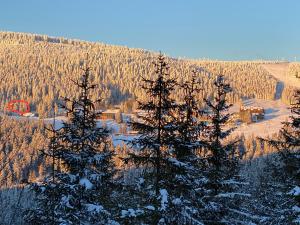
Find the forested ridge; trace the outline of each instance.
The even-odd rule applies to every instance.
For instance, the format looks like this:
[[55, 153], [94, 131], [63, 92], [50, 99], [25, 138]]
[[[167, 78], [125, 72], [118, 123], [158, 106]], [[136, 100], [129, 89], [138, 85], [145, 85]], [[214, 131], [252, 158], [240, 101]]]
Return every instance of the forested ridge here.
[[[8, 32], [0, 32], [0, 71], [1, 81], [0, 85], [1, 97], [0, 101], [2, 109], [8, 101], [14, 99], [25, 99], [30, 101], [32, 108], [42, 116], [49, 113], [49, 107], [54, 100], [69, 93], [73, 95], [77, 93], [70, 80], [75, 78], [84, 62], [88, 60], [89, 64], [93, 73], [93, 81], [102, 87], [94, 92], [92, 96], [99, 96], [106, 99], [105, 106], [123, 103], [130, 98], [141, 98], [146, 97], [138, 85], [144, 77], [153, 77], [153, 72], [149, 69], [157, 53], [143, 50], [102, 44], [61, 38], [54, 38], [43, 35], [38, 35]], [[233, 90], [229, 95], [230, 102], [238, 102], [243, 97], [251, 98], [274, 99], [277, 81], [259, 65], [267, 62], [232, 62], [205, 60], [199, 60], [177, 59], [168, 57], [167, 60], [172, 71], [171, 75], [180, 82], [189, 79], [192, 70], [197, 70], [201, 81], [201, 90], [198, 94], [199, 99], [212, 97], [214, 78], [213, 74], [222, 73], [231, 83]], [[179, 100], [183, 93], [175, 92], [175, 99]]]

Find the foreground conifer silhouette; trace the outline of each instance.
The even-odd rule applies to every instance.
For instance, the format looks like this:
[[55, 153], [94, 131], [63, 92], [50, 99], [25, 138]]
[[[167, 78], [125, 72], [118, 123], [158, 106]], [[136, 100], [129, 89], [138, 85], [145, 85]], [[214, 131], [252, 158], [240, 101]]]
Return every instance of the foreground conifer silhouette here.
[[110, 211], [113, 207], [113, 198], [112, 193], [114, 185], [113, 177], [116, 173], [112, 158], [114, 154], [109, 147], [107, 138], [109, 133], [106, 129], [96, 126], [96, 115], [93, 101], [89, 97], [91, 90], [95, 89], [96, 85], [90, 83], [90, 69], [85, 67], [84, 72], [80, 80], [74, 82], [80, 92], [79, 99], [73, 99], [65, 98], [65, 103], [63, 107], [67, 112], [69, 120], [63, 123], [63, 127], [59, 130], [51, 129], [54, 134], [50, 140], [49, 149], [44, 151], [48, 156], [53, 157], [55, 164], [51, 175], [47, 177], [40, 183], [36, 183], [31, 186], [36, 193], [37, 199], [37, 206], [33, 209], [27, 212], [25, 219], [33, 224], [118, 224], [112, 220]]

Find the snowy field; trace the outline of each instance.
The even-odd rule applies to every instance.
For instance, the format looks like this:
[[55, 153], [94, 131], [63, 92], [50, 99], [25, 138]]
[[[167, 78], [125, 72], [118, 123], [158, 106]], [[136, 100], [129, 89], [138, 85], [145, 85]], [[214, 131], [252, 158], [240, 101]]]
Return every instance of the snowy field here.
[[[287, 120], [291, 114], [289, 109], [287, 105], [278, 100], [275, 101], [269, 100], [252, 99], [246, 102], [247, 105], [258, 106], [265, 108], [265, 119], [261, 121], [255, 123], [249, 124], [243, 124], [239, 125], [237, 129], [233, 133], [232, 135], [236, 135], [243, 134], [247, 137], [247, 136], [262, 137], [266, 137], [278, 132], [282, 126], [282, 122]], [[239, 112], [239, 106], [235, 105], [231, 108], [231, 112]]]
[[[281, 94], [282, 93], [276, 93], [277, 98], [278, 100], [269, 100], [251, 99], [244, 102], [246, 105], [259, 106], [265, 108], [265, 119], [261, 121], [255, 123], [249, 124], [243, 124], [239, 125], [232, 135], [238, 135], [243, 134], [247, 137], [251, 136], [258, 137], [266, 137], [278, 132], [282, 126], [282, 122], [286, 121], [291, 114], [288, 106], [279, 100]], [[281, 63], [277, 64], [263, 64], [262, 66], [277, 79], [278, 79], [278, 83], [281, 88], [278, 88], [277, 92], [281, 92], [283, 87], [286, 85], [297, 87], [300, 87], [300, 80], [295, 77], [288, 76], [287, 72], [289, 64], [287, 63]], [[127, 135], [121, 134], [121, 126], [124, 126], [124, 124], [122, 125], [113, 120], [99, 120], [98, 122], [99, 126], [105, 126], [111, 130], [113, 142], [115, 146], [119, 145], [123, 145], [125, 140], [130, 140], [136, 137], [135, 135], [125, 134]], [[57, 129], [62, 127], [62, 122], [66, 120], [66, 117], [60, 116], [56, 118], [55, 126]], [[239, 105], [234, 105], [230, 110], [231, 113], [235, 112], [239, 112]], [[17, 117], [14, 119], [23, 119], [38, 120], [38, 117], [30, 117], [26, 118], [22, 117]], [[53, 124], [53, 118], [45, 118], [44, 122]], [[129, 114], [124, 114], [123, 117], [124, 122], [126, 122], [130, 116]], [[127, 127], [127, 132], [129, 129]]]
[[300, 87], [300, 79], [295, 77], [288, 74], [288, 69], [289, 63], [279, 63], [277, 64], [263, 64], [262, 67], [267, 70], [270, 74], [286, 85], [294, 87]]
[[[115, 147], [119, 145], [120, 146], [124, 145], [126, 142], [133, 139], [138, 136], [134, 135], [128, 134], [121, 134], [121, 126], [123, 126], [126, 124], [120, 124], [113, 120], [97, 120], [97, 124], [100, 128], [100, 126], [104, 126], [108, 129], [109, 129], [112, 135], [111, 136], [113, 143]], [[55, 122], [55, 127], [56, 129], [60, 129], [63, 125], [63, 121], [65, 121], [68, 119], [67, 118], [63, 116], [58, 116], [60, 117], [56, 117]], [[47, 118], [43, 120], [45, 121], [43, 122], [50, 124], [54, 124], [54, 119], [52, 118]], [[128, 121], [128, 117], [131, 115], [126, 114], [124, 115], [123, 116], [123, 120], [124, 122]], [[37, 117], [31, 118], [32, 119], [38, 119]], [[131, 129], [127, 128], [127, 132], [128, 131]]]
[[[266, 137], [278, 132], [282, 126], [282, 122], [287, 120], [290, 115], [291, 115], [287, 105], [278, 100], [274, 101], [268, 100], [250, 99], [252, 100], [246, 100], [245, 105], [259, 106], [265, 108], [265, 119], [261, 121], [255, 123], [249, 124], [243, 124], [239, 125], [232, 135], [238, 135], [243, 134], [247, 137], [251, 136], [258, 137]], [[119, 124], [113, 120], [98, 120], [97, 122], [99, 126], [104, 126], [108, 128], [112, 134], [112, 139], [115, 146], [119, 145], [123, 145], [127, 140], [131, 140], [136, 137], [136, 135], [126, 134], [121, 134], [121, 126], [125, 126], [125, 124]], [[58, 116], [55, 120], [55, 128], [58, 129], [62, 127], [63, 121], [67, 121], [67, 118], [63, 116]], [[39, 117], [11, 117], [16, 119], [33, 120], [39, 120]], [[54, 118], [46, 118], [42, 120], [48, 124], [54, 124]], [[230, 110], [231, 113], [239, 111], [239, 105], [234, 105]], [[124, 123], [130, 115], [129, 116], [128, 114], [123, 116]], [[127, 127], [127, 132], [131, 129]]]
[[[265, 119], [256, 123], [249, 124], [243, 124], [234, 131], [233, 135], [242, 134], [242, 133], [246, 136], [262, 137], [266, 137], [278, 132], [282, 126], [282, 122], [287, 121], [291, 114], [288, 105], [283, 103], [279, 99], [282, 93], [276, 93], [276, 100], [266, 100], [252, 99], [246, 103], [249, 105], [263, 107], [265, 110]], [[276, 64], [263, 64], [262, 67], [266, 69], [268, 72], [278, 80], [277, 92], [282, 92], [285, 85], [296, 87], [300, 87], [300, 80], [294, 77], [288, 75], [288, 69], [289, 63], [280, 63]], [[231, 110], [234, 112], [238, 112], [238, 107], [240, 106], [235, 105]]]
[[[245, 105], [259, 106], [265, 108], [265, 119], [261, 121], [255, 123], [249, 124], [243, 124], [239, 125], [232, 135], [238, 135], [243, 134], [247, 137], [251, 136], [258, 137], [266, 137], [278, 132], [282, 126], [282, 122], [287, 120], [290, 115], [291, 115], [287, 105], [278, 100], [275, 101], [269, 100], [252, 99], [245, 102], [244, 101]], [[121, 134], [121, 126], [124, 126], [125, 124], [122, 125], [113, 120], [98, 120], [97, 122], [99, 126], [105, 126], [111, 131], [112, 135], [112, 139], [115, 146], [119, 145], [123, 145], [127, 140], [131, 140], [136, 137], [136, 135], [126, 134]], [[61, 128], [64, 120], [65, 122], [67, 118], [63, 116], [58, 116], [60, 117], [56, 117], [55, 124], [56, 129]], [[239, 111], [239, 105], [235, 105], [230, 109], [230, 113]], [[47, 118], [43, 121], [49, 124], [53, 124], [54, 122], [53, 118]], [[30, 118], [19, 117], [18, 119], [22, 118], [27, 119], [34, 120], [38, 120], [38, 117], [28, 117]], [[125, 115], [124, 121], [126, 121], [130, 115]], [[129, 131], [129, 128], [126, 129]]]

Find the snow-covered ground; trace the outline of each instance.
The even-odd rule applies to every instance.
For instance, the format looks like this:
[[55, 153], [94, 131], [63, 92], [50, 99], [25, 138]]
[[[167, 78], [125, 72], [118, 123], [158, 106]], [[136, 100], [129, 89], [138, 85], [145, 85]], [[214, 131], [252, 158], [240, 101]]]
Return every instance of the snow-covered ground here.
[[[233, 135], [242, 134], [242, 132], [245, 136], [264, 137], [269, 136], [273, 134], [278, 132], [282, 126], [282, 122], [287, 121], [291, 114], [288, 105], [284, 103], [280, 100], [281, 96], [284, 86], [300, 87], [300, 80], [295, 77], [288, 75], [288, 71], [289, 63], [279, 63], [277, 64], [263, 64], [262, 67], [264, 68], [273, 76], [278, 80], [276, 91], [275, 100], [266, 100], [252, 99], [247, 103], [250, 105], [263, 107], [265, 110], [265, 119], [256, 123], [248, 124], [243, 124], [238, 127], [233, 133]], [[238, 107], [240, 106], [235, 105], [232, 109], [233, 112], [238, 112]]]
[[[121, 146], [127, 142], [125, 141], [129, 141], [132, 140], [137, 137], [137, 135], [131, 134], [122, 134], [121, 131], [121, 126], [125, 126], [125, 122], [127, 122], [130, 116], [130, 114], [123, 114], [123, 124], [120, 124], [113, 120], [97, 120], [97, 125], [100, 126], [104, 126], [111, 131], [111, 136], [114, 146]], [[56, 116], [54, 122], [54, 118], [48, 118], [42, 119], [45, 124], [50, 124], [54, 125], [55, 123], [55, 129], [59, 129], [63, 126], [63, 122], [68, 120], [65, 116]], [[16, 120], [32, 120], [36, 121], [40, 120], [39, 117], [34, 116], [32, 117], [12, 116], [9, 117]], [[131, 131], [129, 127], [127, 127], [127, 131]], [[5, 115], [2, 113], [0, 113], [1, 115]]]
[[[291, 114], [288, 105], [283, 103], [280, 99], [282, 91], [285, 86], [300, 87], [300, 79], [299, 79], [288, 74], [289, 63], [280, 63], [276, 64], [263, 64], [262, 67], [264, 68], [273, 76], [278, 80], [276, 91], [275, 100], [266, 100], [252, 99], [248, 101], [249, 105], [258, 106], [262, 106], [265, 110], [265, 119], [256, 123], [248, 124], [243, 124], [238, 127], [233, 133], [233, 135], [241, 134], [242, 133], [246, 136], [251, 136], [258, 137], [256, 136], [264, 137], [269, 136], [273, 134], [278, 132], [282, 126], [282, 122], [287, 121]], [[230, 110], [233, 112], [238, 112], [240, 106], [236, 105]]]
[[[281, 93], [285, 85], [288, 85], [296, 87], [300, 87], [300, 80], [295, 77], [288, 76], [287, 72], [289, 64], [287, 63], [280, 63], [278, 64], [267, 64], [261, 65], [269, 72], [278, 80], [278, 84], [276, 90], [277, 92], [275, 98], [278, 100], [267, 100], [251, 99], [247, 101], [247, 105], [258, 106], [262, 106], [265, 110], [265, 119], [261, 121], [255, 123], [249, 124], [240, 124], [237, 128], [232, 134], [235, 135], [244, 134], [245, 136], [264, 137], [277, 133], [282, 126], [282, 122], [286, 121], [291, 114], [289, 108], [289, 106], [280, 101]], [[121, 126], [124, 126], [124, 124], [122, 125], [113, 120], [99, 120], [98, 124], [102, 126], [104, 125], [112, 131], [112, 136], [113, 142], [115, 146], [123, 144], [125, 140], [130, 140], [136, 137], [136, 135], [125, 134], [121, 134]], [[56, 118], [55, 126], [58, 130], [58, 128], [62, 127], [62, 122], [66, 120], [66, 117], [60, 116]], [[34, 117], [16, 117], [16, 119], [22, 119], [37, 120], [40, 118]], [[235, 105], [229, 110], [232, 112], [239, 112], [239, 105]], [[43, 120], [47, 123], [53, 123], [53, 118], [47, 118]], [[130, 116], [125, 114], [123, 117], [123, 121], [127, 121]], [[130, 129], [128, 127], [127, 131]]]
[[[269, 136], [273, 134], [278, 132], [282, 126], [282, 122], [286, 121], [291, 114], [289, 109], [287, 105], [283, 103], [279, 100], [266, 100], [252, 99], [246, 102], [249, 105], [264, 107], [265, 111], [265, 119], [261, 121], [255, 123], [247, 124], [243, 124], [239, 125], [237, 129], [233, 133], [233, 135], [244, 134], [245, 136], [264, 137]], [[231, 110], [231, 112], [239, 112], [239, 105], [234, 105]]]
[[[274, 101], [268, 100], [264, 100], [252, 99], [247, 101], [247, 105], [260, 106], [265, 109], [265, 119], [261, 121], [255, 123], [249, 124], [243, 124], [239, 125], [232, 135], [237, 135], [244, 134], [245, 136], [264, 137], [277, 133], [282, 126], [282, 122], [287, 120], [290, 115], [291, 115], [287, 105], [283, 103], [279, 100]], [[105, 126], [111, 131], [113, 144], [116, 146], [120, 145], [121, 146], [126, 143], [126, 140], [131, 140], [137, 137], [137, 135], [127, 134], [121, 134], [121, 126], [125, 126], [125, 124], [119, 124], [113, 120], [98, 120], [97, 122], [99, 126]], [[60, 116], [55, 119], [55, 125], [56, 129], [62, 128], [63, 121], [66, 121], [67, 118], [63, 116]], [[42, 120], [48, 124], [54, 124], [54, 118], [47, 118]], [[230, 110], [230, 112], [239, 112], [239, 105], [234, 105]], [[38, 120], [38, 117], [32, 117], [26, 118], [22, 117], [18, 117], [18, 119]], [[129, 129], [127, 127], [127, 132]]]
[[[282, 126], [282, 122], [287, 120], [290, 115], [291, 115], [287, 105], [283, 103], [279, 100], [266, 100], [252, 99], [245, 102], [243, 102], [247, 105], [258, 106], [265, 108], [265, 119], [261, 121], [255, 123], [249, 124], [243, 124], [239, 125], [232, 135], [236, 135], [243, 134], [246, 136], [263, 137], [269, 136], [275, 133], [277, 133]], [[99, 126], [105, 126], [111, 131], [112, 135], [112, 139], [115, 146], [119, 145], [123, 145], [127, 140], [131, 140], [138, 136], [130, 134], [122, 134], [121, 130], [121, 126], [126, 126], [124, 123], [120, 124], [113, 120], [98, 120], [97, 122]], [[55, 128], [58, 129], [62, 127], [63, 123], [67, 118], [63, 116], [58, 116], [55, 120]], [[33, 120], [39, 120], [39, 117], [11, 117], [16, 119]], [[46, 118], [42, 120], [47, 124], [54, 124], [54, 118]], [[239, 105], [234, 105], [230, 110], [231, 113], [239, 111]], [[123, 117], [124, 122], [126, 122], [130, 116], [125, 114]], [[127, 132], [131, 129], [127, 127]]]
[[[244, 101], [245, 105], [259, 106], [265, 108], [265, 119], [261, 121], [255, 123], [249, 124], [243, 124], [239, 125], [237, 129], [233, 133], [233, 135], [242, 134], [242, 133], [246, 136], [256, 136], [265, 137], [277, 133], [282, 126], [282, 122], [287, 120], [291, 114], [287, 104], [282, 103], [280, 100], [270, 100], [250, 99], [252, 100]], [[124, 126], [125, 124], [122, 125], [113, 120], [98, 120], [97, 122], [99, 126], [104, 126], [111, 130], [113, 142], [115, 146], [123, 144], [125, 140], [131, 140], [137, 136], [135, 135], [125, 134], [121, 134], [121, 126]], [[55, 126], [57, 129], [62, 127], [62, 122], [66, 120], [66, 118], [62, 116], [56, 118]], [[230, 110], [230, 112], [239, 112], [239, 105], [234, 105]], [[43, 120], [47, 123], [53, 123], [53, 118], [48, 118]], [[124, 115], [122, 120], [127, 121], [130, 115]], [[28, 119], [39, 119], [32, 117]], [[127, 132], [129, 129], [127, 127]]]
[[[97, 120], [97, 125], [100, 126], [104, 126], [111, 131], [111, 136], [114, 146], [121, 146], [127, 142], [125, 141], [128, 141], [133, 139], [137, 137], [136, 135], [126, 134], [122, 134], [121, 131], [121, 126], [125, 126], [125, 124], [120, 124], [118, 123], [114, 120]], [[63, 125], [63, 121], [67, 121], [67, 118], [63, 116], [60, 116], [55, 118], [55, 128], [58, 129], [62, 127]], [[43, 122], [50, 124], [54, 124], [54, 119], [52, 118], [47, 118], [43, 120], [45, 121]], [[123, 120], [124, 122], [128, 121], [128, 119], [130, 115], [126, 114], [123, 114]], [[34, 119], [36, 120], [39, 118], [35, 117], [31, 117], [30, 119]], [[127, 128], [127, 132], [131, 129]]]
[[294, 87], [300, 87], [300, 79], [295, 77], [288, 74], [288, 71], [289, 63], [279, 63], [277, 64], [263, 64], [262, 67], [267, 70], [270, 74], [286, 85]]

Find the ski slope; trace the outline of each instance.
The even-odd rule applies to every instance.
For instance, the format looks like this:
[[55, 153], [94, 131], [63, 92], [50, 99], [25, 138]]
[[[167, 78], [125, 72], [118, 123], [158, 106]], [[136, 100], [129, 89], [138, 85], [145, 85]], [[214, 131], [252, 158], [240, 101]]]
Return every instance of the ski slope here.
[[[233, 133], [233, 135], [238, 135], [243, 134], [247, 137], [248, 136], [261, 137], [266, 137], [278, 132], [282, 126], [282, 122], [287, 121], [291, 115], [291, 113], [288, 105], [284, 103], [280, 100], [282, 92], [285, 86], [300, 87], [300, 80], [295, 77], [288, 75], [288, 71], [289, 63], [276, 63], [272, 64], [262, 64], [262, 67], [267, 70], [270, 74], [278, 80], [276, 89], [275, 100], [266, 100], [252, 99], [248, 101], [248, 105], [257, 106], [262, 106], [265, 110], [265, 119], [261, 121], [255, 123], [249, 124], [243, 124], [238, 127]], [[238, 106], [235, 105], [231, 111], [238, 112]]]
[[276, 64], [264, 64], [261, 66], [265, 69], [280, 82], [281, 82], [285, 85], [299, 88], [300, 86], [300, 79], [299, 79], [294, 76], [289, 75], [288, 72], [289, 63], [278, 63]]

